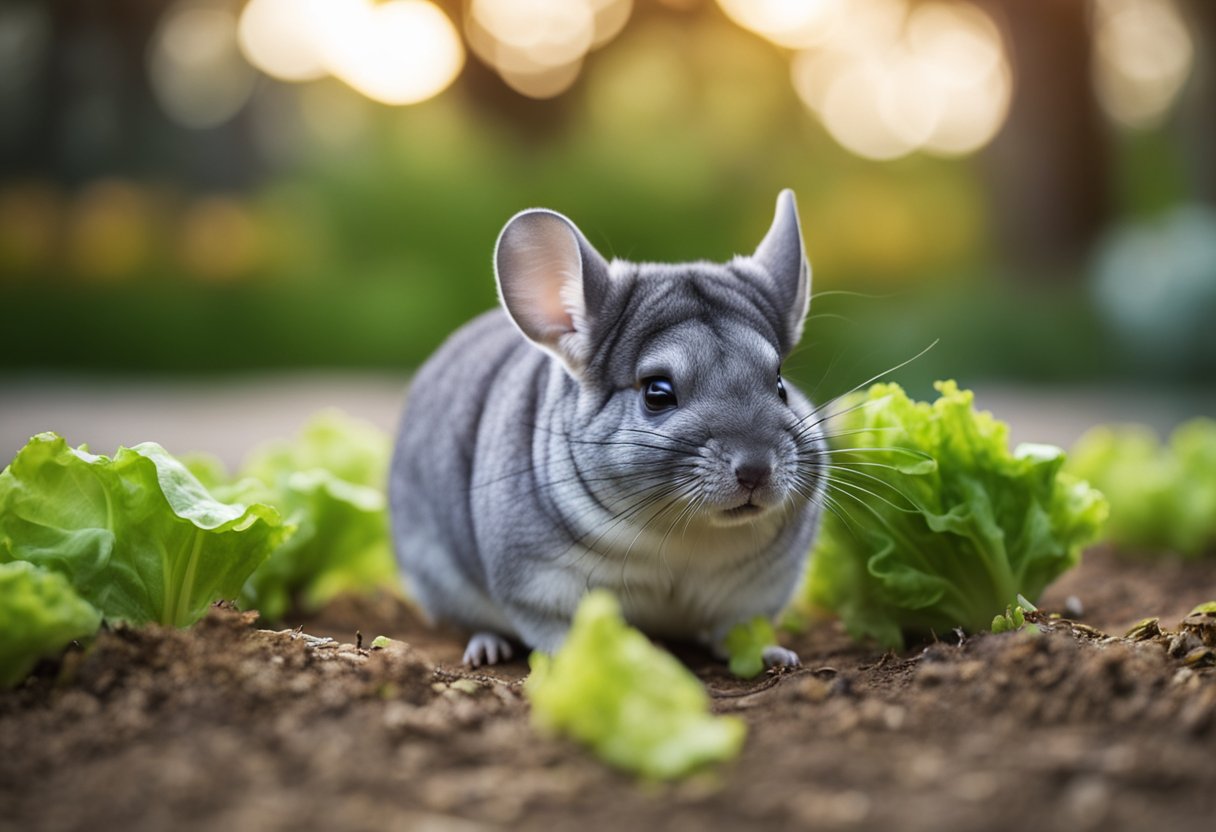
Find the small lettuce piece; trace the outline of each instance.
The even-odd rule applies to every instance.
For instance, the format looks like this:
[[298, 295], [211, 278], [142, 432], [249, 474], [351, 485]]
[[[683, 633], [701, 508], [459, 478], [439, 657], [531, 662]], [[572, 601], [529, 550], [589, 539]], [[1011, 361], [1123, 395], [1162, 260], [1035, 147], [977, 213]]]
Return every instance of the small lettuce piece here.
[[1201, 418], [1183, 424], [1174, 431], [1167, 445], [1163, 445], [1151, 429], [1139, 425], [1099, 426], [1086, 433], [1071, 450], [1067, 470], [1090, 481], [1105, 493], [1111, 504], [1111, 515], [1106, 537], [1123, 549], [1145, 551], [1172, 551], [1191, 558], [1216, 553], [1216, 420]]
[[113, 458], [91, 454], [83, 447], [74, 450], [56, 433], [35, 435], [0, 476], [0, 562], [27, 561], [67, 577], [77, 593], [109, 620], [187, 626], [202, 616], [212, 600], [236, 597], [248, 576], [291, 532], [275, 509], [265, 504], [226, 503], [217, 499], [179, 462], [155, 442], [119, 449]]
[[654, 779], [675, 779], [707, 764], [732, 758], [740, 752], [747, 728], [739, 718], [713, 716], [709, 711], [710, 700], [699, 680], [672, 655], [654, 646], [643, 634], [624, 623], [617, 600], [604, 590], [596, 590], [585, 596], [578, 609], [565, 644], [552, 656], [535, 651], [530, 658], [531, 674], [525, 682], [525, 693], [531, 702], [534, 723], [542, 730], [566, 734], [589, 746], [602, 759], [612, 765]]
[[777, 644], [776, 634], [772, 623], [761, 615], [748, 622], [742, 622], [731, 629], [727, 635], [725, 645], [729, 660], [729, 669], [732, 674], [741, 678], [750, 679], [760, 674], [765, 669], [763, 652], [766, 647]]
[[241, 600], [244, 606], [256, 608], [269, 620], [278, 620], [294, 606], [313, 611], [339, 594], [398, 587], [398, 573], [390, 541], [385, 489], [390, 448], [389, 436], [374, 427], [332, 410], [314, 416], [295, 440], [272, 442], [254, 451], [240, 472], [242, 478], [224, 493], [258, 498], [276, 506], [297, 528], [296, 534], [277, 549], [246, 583]]
[[0, 643], [0, 689], [12, 687], [26, 677], [40, 659], [56, 656], [73, 640], [91, 637], [100, 626], [101, 614], [79, 596], [65, 577], [23, 561], [0, 564]]
[[948, 632], [957, 627], [972, 633], [986, 629], [1014, 596], [1036, 598], [1052, 580], [1077, 563], [1081, 548], [1095, 539], [1107, 513], [1107, 502], [1097, 490], [1061, 470], [1066, 457], [1058, 447], [1025, 444], [1010, 453], [1007, 426], [973, 407], [973, 394], [946, 380], [936, 384], [940, 397], [933, 403], [912, 401], [896, 384], [878, 384], [846, 403], [833, 427], [830, 498], [834, 510], [827, 513], [802, 596], [811, 607], [837, 612], [854, 638], [871, 636], [887, 647], [902, 647], [905, 636]]

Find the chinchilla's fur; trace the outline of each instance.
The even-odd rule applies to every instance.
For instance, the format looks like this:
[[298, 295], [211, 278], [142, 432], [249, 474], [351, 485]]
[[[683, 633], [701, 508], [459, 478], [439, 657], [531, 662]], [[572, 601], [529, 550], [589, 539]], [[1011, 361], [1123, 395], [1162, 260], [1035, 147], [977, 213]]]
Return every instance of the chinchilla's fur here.
[[[560, 646], [580, 598], [588, 588], [607, 587], [619, 598], [628, 621], [656, 636], [699, 639], [720, 650], [725, 633], [739, 622], [779, 613], [799, 582], [821, 511], [825, 448], [814, 407], [799, 391], [780, 380], [781, 363], [800, 340], [811, 283], [793, 193], [780, 194], [772, 227], [754, 254], [719, 264], [700, 262], [670, 265], [606, 261], [566, 217], [546, 210], [523, 211], [509, 221], [499, 237], [494, 260], [503, 309], [487, 312], [458, 331], [418, 370], [410, 390], [392, 466], [390, 496], [396, 549], [411, 592], [430, 616], [474, 632], [464, 658], [474, 665], [510, 657], [510, 639], [549, 652]], [[765, 656], [771, 664], [797, 663], [797, 656], [774, 646]]]

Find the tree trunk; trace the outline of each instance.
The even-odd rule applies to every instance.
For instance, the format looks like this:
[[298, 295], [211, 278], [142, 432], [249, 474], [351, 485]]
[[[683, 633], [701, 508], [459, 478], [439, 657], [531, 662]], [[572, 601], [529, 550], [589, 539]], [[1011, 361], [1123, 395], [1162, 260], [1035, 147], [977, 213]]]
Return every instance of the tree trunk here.
[[1009, 117], [1003, 130], [981, 156], [994, 200], [992, 208], [998, 242], [1005, 258], [1023, 280], [1078, 279], [1083, 271], [1076, 268], [1105, 224], [1110, 212], [1108, 142], [1091, 83], [1091, 48], [1087, 3], [1080, 0], [976, 0], [976, 4], [992, 14], [1004, 29], [1014, 71], [1015, 86]]

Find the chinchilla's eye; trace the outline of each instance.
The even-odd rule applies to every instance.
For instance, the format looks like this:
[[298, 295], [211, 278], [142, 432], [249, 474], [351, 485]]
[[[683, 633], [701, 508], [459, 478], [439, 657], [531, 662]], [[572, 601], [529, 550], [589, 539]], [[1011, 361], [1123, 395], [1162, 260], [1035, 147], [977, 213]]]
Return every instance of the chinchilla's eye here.
[[665, 377], [652, 377], [642, 381], [643, 398], [646, 408], [653, 413], [676, 407], [677, 401], [672, 381]]
[[779, 396], [783, 403], [788, 403], [788, 397], [782, 378], [778, 375], [777, 382], [777, 391]]

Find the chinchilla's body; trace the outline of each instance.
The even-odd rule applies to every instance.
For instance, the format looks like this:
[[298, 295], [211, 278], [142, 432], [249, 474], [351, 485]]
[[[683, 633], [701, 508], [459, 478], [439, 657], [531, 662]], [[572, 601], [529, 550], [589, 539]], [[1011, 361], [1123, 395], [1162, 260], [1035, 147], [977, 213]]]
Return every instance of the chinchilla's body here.
[[[560, 646], [581, 596], [591, 587], [612, 589], [630, 622], [653, 635], [701, 640], [718, 649], [731, 626], [780, 611], [798, 584], [820, 516], [826, 453], [814, 408], [798, 391], [780, 380], [780, 364], [800, 338], [809, 297], [809, 278], [792, 193], [783, 192], [772, 228], [754, 255], [722, 264], [655, 265], [603, 260], [568, 219], [537, 209], [513, 217], [500, 236], [494, 259], [504, 308], [480, 316], [454, 334], [418, 372], [411, 385], [392, 468], [390, 491], [395, 543], [411, 593], [432, 617], [473, 631], [465, 659], [475, 665], [510, 655], [509, 639], [549, 652]], [[770, 663], [797, 663], [797, 656], [775, 647], [765, 654]]]

